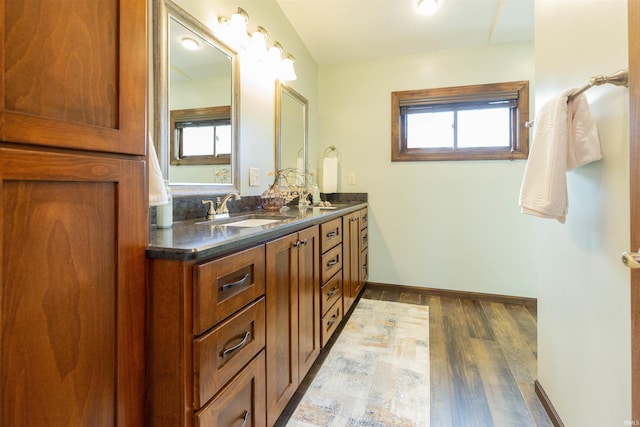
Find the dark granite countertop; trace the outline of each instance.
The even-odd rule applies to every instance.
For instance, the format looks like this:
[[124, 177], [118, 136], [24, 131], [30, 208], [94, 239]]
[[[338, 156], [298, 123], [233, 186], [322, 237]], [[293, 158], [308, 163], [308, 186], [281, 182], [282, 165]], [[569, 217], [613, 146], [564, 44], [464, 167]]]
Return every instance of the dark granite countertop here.
[[223, 222], [230, 222], [225, 219], [221, 221], [206, 221], [204, 218], [175, 222], [171, 228], [164, 229], [153, 227], [150, 234], [150, 242], [146, 252], [148, 258], [161, 258], [183, 260], [198, 260], [217, 257], [250, 247], [303, 229], [313, 225], [319, 224], [358, 210], [367, 207], [367, 203], [349, 203], [334, 205], [335, 209], [312, 207], [301, 209], [294, 207], [285, 212], [268, 212], [261, 210], [231, 214], [230, 219], [255, 215], [261, 218], [286, 216], [287, 218], [275, 223], [254, 227], [238, 227], [226, 226]]

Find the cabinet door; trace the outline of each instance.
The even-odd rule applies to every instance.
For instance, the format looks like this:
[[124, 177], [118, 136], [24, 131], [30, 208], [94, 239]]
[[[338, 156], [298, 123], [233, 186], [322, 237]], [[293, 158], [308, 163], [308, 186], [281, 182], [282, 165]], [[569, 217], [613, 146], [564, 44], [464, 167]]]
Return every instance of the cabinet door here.
[[298, 265], [299, 251], [297, 247], [298, 234], [294, 233], [266, 244], [266, 289], [267, 309], [266, 313], [267, 325], [267, 338], [266, 342], [267, 356], [267, 425], [273, 425], [292, 396], [297, 388], [299, 380], [298, 363]]
[[321, 296], [320, 292], [319, 267], [319, 227], [315, 226], [299, 232], [299, 238], [298, 297], [299, 311], [298, 326], [298, 345], [299, 379], [302, 380], [313, 364], [320, 351], [320, 302]]
[[145, 154], [145, 115], [147, 76], [147, 0], [58, 0], [54, 1], [34, 0], [0, 0], [0, 26], [2, 37], [0, 77], [0, 140], [21, 143], [141, 155]]
[[352, 305], [362, 287], [360, 283], [360, 252], [359, 248], [360, 238], [360, 213], [357, 212], [343, 216], [343, 227], [344, 231], [343, 248], [344, 259], [343, 264], [343, 290], [344, 312], [346, 313]]
[[0, 148], [0, 239], [1, 243], [0, 386], [0, 426], [93, 426], [144, 426], [144, 323], [145, 251], [148, 222], [144, 185], [145, 162], [102, 157]]

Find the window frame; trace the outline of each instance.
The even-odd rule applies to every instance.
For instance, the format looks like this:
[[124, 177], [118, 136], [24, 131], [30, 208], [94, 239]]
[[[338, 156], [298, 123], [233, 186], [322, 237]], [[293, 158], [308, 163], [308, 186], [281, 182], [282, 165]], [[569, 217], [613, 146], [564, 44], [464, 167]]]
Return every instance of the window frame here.
[[230, 106], [220, 106], [216, 107], [210, 107], [176, 110], [170, 111], [170, 165], [220, 165], [229, 164], [231, 159], [231, 154], [208, 155], [196, 156], [183, 156], [182, 143], [182, 139], [178, 137], [178, 131], [177, 124], [185, 122], [206, 122], [227, 121], [231, 126], [231, 110]]
[[[529, 81], [509, 82], [404, 91], [391, 92], [392, 115], [391, 134], [391, 161], [429, 161], [452, 160], [506, 160], [527, 159], [529, 150], [529, 130], [526, 125], [529, 114]], [[402, 112], [402, 108], [410, 106], [418, 107], [422, 105], [437, 106], [453, 105], [468, 102], [480, 102], [493, 101], [503, 99], [515, 99], [517, 104], [512, 119], [512, 128], [515, 132], [509, 147], [440, 148], [408, 148], [406, 138], [406, 117]]]

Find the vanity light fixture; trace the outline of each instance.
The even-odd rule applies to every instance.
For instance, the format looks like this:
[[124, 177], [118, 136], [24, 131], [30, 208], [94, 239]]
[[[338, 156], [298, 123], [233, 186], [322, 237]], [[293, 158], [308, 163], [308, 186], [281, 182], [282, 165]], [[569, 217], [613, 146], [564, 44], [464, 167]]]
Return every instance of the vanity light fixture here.
[[283, 81], [292, 81], [297, 79], [294, 67], [295, 58], [291, 54], [287, 54], [283, 59], [281, 63], [281, 69], [279, 75], [279, 79]]
[[417, 6], [417, 10], [419, 14], [424, 15], [431, 15], [437, 12], [439, 7], [438, 0], [418, 0]]
[[195, 39], [190, 37], [185, 37], [181, 39], [181, 44], [185, 49], [193, 51], [197, 50], [200, 46], [199, 42]]
[[238, 7], [237, 12], [232, 14], [228, 22], [229, 37], [234, 45], [239, 46], [246, 47], [249, 41], [249, 37], [247, 31], [247, 26], [249, 18], [247, 12], [242, 9], [243, 8]]
[[254, 57], [260, 60], [266, 59], [267, 55], [267, 45], [266, 47], [267, 31], [262, 26], [258, 26], [256, 31], [252, 34], [250, 42], [248, 49]]
[[265, 62], [276, 78], [285, 81], [291, 81], [297, 79], [294, 67], [295, 58], [289, 53], [282, 59], [283, 48], [276, 40], [271, 47], [267, 48], [267, 32], [264, 27], [258, 26], [256, 31], [251, 34], [247, 33], [248, 13], [239, 7], [237, 11], [230, 18], [222, 17], [218, 17], [218, 29], [213, 31], [222, 41], [237, 51], [241, 51], [245, 52], [258, 61]]

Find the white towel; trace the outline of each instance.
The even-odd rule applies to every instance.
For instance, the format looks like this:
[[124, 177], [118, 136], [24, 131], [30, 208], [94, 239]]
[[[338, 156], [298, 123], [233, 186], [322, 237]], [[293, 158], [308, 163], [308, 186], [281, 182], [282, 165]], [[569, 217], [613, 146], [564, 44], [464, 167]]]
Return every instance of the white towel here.
[[328, 194], [337, 192], [338, 157], [324, 157], [323, 162], [323, 192]]
[[529, 155], [520, 192], [520, 204], [522, 213], [547, 218], [555, 218], [561, 223], [565, 223], [568, 205], [566, 172], [588, 163], [602, 159], [597, 127], [589, 109], [588, 101], [583, 93], [567, 104], [568, 95], [574, 90], [569, 89], [547, 102], [541, 109], [536, 119], [533, 143]]
[[149, 135], [148, 141], [149, 149], [148, 161], [149, 185], [149, 205], [154, 206], [167, 204], [168, 198], [158, 159], [151, 136]]

